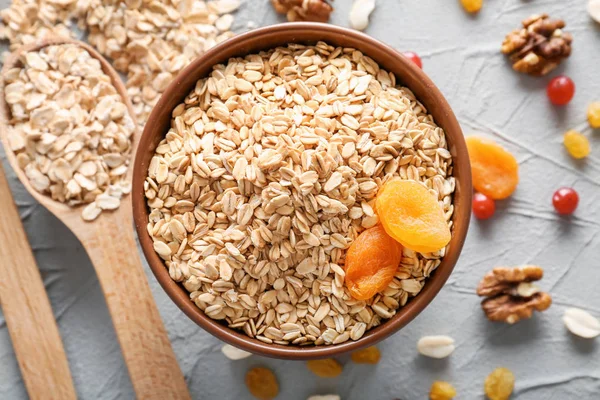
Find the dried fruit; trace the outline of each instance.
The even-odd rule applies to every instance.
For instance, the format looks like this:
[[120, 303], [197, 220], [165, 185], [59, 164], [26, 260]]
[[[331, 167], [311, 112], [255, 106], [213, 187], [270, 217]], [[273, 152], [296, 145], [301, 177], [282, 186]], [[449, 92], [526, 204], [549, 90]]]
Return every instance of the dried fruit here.
[[575, 190], [571, 188], [564, 187], [557, 190], [554, 194], [552, 200], [553, 205], [555, 209], [559, 214], [564, 215], [569, 215], [573, 213], [576, 209], [578, 205], [579, 200], [579, 196]]
[[475, 193], [473, 197], [472, 205], [473, 213], [477, 218], [483, 220], [491, 218], [495, 212], [495, 204], [494, 200], [482, 193]]
[[474, 188], [478, 191], [496, 200], [503, 199], [509, 197], [515, 190], [519, 181], [518, 170], [518, 164], [514, 156], [501, 146], [490, 139], [475, 136], [471, 136], [466, 138], [467, 145], [471, 164]]
[[448, 244], [451, 238], [451, 234], [442, 209], [435, 196], [423, 185], [415, 181], [396, 178], [385, 183], [376, 197], [376, 210], [380, 220], [386, 232], [404, 246], [416, 252], [427, 253], [441, 250]]
[[523, 28], [515, 30], [507, 35], [502, 45], [502, 53], [508, 55], [516, 71], [537, 76], [545, 75], [556, 68], [561, 61], [569, 57], [571, 52], [572, 35], [562, 30], [565, 26], [564, 21], [550, 19], [547, 14], [532, 16], [522, 21]]
[[285, 14], [289, 22], [297, 21], [306, 21], [327, 22], [333, 9], [333, 7], [325, 0], [271, 0], [271, 2], [276, 11], [281, 14]]
[[375, 0], [354, 0], [349, 16], [350, 24], [353, 29], [361, 30], [361, 31], [367, 28], [369, 21], [369, 17], [375, 7]]
[[347, 251], [345, 265], [345, 283], [352, 296], [358, 300], [368, 300], [378, 292], [384, 290], [393, 279], [402, 258], [402, 245], [388, 235], [380, 224], [364, 231], [356, 238]]
[[223, 353], [228, 359], [233, 360], [239, 360], [244, 359], [252, 355], [252, 354], [243, 350], [237, 348], [228, 344], [225, 344], [221, 349]]
[[587, 9], [590, 16], [593, 19], [597, 22], [600, 23], [600, 0], [589, 0], [588, 3]]
[[311, 360], [307, 361], [307, 367], [316, 375], [323, 378], [334, 378], [338, 376], [342, 373], [343, 367], [339, 362], [334, 359], [323, 359], [319, 360]]
[[402, 54], [414, 63], [420, 68], [422, 68], [422, 61], [419, 55], [414, 52], [410, 51], [407, 51]]
[[483, 2], [483, 0], [460, 0], [461, 3], [465, 10], [470, 13], [474, 13], [478, 12], [482, 8]]
[[455, 389], [450, 383], [442, 381], [435, 381], [432, 385], [430, 390], [429, 397], [430, 400], [450, 400], [454, 398], [457, 394]]
[[599, 101], [591, 103], [588, 107], [587, 112], [587, 116], [589, 124], [592, 128], [600, 128], [600, 101]]
[[417, 344], [417, 348], [420, 354], [429, 357], [439, 359], [446, 358], [455, 350], [454, 341], [451, 337], [442, 335], [438, 335], [436, 336], [425, 336], [420, 339]]
[[377, 364], [381, 358], [381, 354], [379, 350], [376, 346], [372, 346], [354, 352], [350, 355], [353, 362], [361, 364]]
[[555, 105], [565, 105], [569, 103], [572, 99], [575, 93], [575, 84], [569, 77], [565, 76], [557, 76], [550, 81], [547, 86], [547, 95], [550, 101]]
[[497, 368], [485, 379], [484, 388], [485, 393], [490, 400], [506, 400], [510, 398], [514, 388], [515, 378], [512, 372], [506, 368]]
[[499, 321], [513, 324], [522, 319], [531, 318], [533, 310], [543, 311], [550, 307], [552, 300], [550, 295], [542, 291], [530, 282], [540, 280], [543, 276], [543, 270], [540, 266], [528, 265], [514, 268], [504, 267], [496, 267], [484, 276], [477, 289], [477, 295], [487, 297], [482, 301], [481, 306], [487, 317], [492, 321]]
[[594, 338], [600, 335], [600, 321], [585, 310], [574, 308], [568, 308], [563, 315], [563, 322], [570, 332], [580, 337], [589, 339]]
[[565, 147], [571, 156], [577, 159], [581, 159], [587, 157], [590, 153], [591, 150], [589, 141], [586, 136], [574, 130], [569, 130], [564, 134], [563, 141]]
[[275, 398], [279, 392], [279, 386], [276, 377], [270, 369], [261, 367], [256, 367], [249, 370], [246, 375], [245, 382], [251, 394], [256, 398], [260, 400], [270, 400]]

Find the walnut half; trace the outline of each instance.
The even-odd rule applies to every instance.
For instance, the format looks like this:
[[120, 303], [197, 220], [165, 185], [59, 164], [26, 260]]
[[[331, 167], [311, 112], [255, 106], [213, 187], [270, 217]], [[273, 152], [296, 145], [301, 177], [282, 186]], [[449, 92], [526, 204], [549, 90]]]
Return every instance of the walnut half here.
[[513, 324], [522, 319], [527, 319], [531, 317], [534, 310], [543, 311], [550, 307], [552, 300], [549, 294], [541, 291], [530, 282], [540, 280], [543, 276], [543, 269], [538, 266], [528, 265], [514, 268], [504, 267], [497, 267], [484, 276], [477, 289], [477, 294], [487, 298], [482, 301], [482, 308], [488, 318], [493, 321], [500, 321]]
[[271, 2], [276, 11], [281, 14], [285, 14], [289, 22], [297, 21], [304, 21], [327, 22], [333, 9], [333, 7], [325, 0], [271, 0]]
[[502, 45], [502, 53], [508, 55], [513, 65], [513, 69], [519, 72], [537, 76], [545, 75], [557, 67], [561, 61], [569, 57], [571, 52], [572, 35], [562, 30], [565, 26], [565, 21], [558, 19], [550, 19], [546, 13], [532, 16], [522, 21], [523, 28], [515, 30], [507, 35]]

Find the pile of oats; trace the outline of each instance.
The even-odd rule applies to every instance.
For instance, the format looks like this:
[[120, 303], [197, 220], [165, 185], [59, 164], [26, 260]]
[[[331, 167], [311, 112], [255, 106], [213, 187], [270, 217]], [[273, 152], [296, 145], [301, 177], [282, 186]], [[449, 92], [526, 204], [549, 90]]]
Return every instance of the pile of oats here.
[[77, 0], [44, 1], [40, 0], [12, 0], [11, 5], [7, 8], [0, 11], [0, 39], [7, 40], [10, 42], [10, 50], [14, 51], [24, 44], [30, 44], [42, 39], [53, 36], [72, 37], [73, 33], [70, 28], [71, 22], [75, 15]]
[[119, 208], [121, 196], [130, 192], [130, 183], [126, 180], [132, 136], [136, 127], [121, 97], [113, 85], [109, 76], [103, 72], [100, 62], [79, 46], [71, 44], [46, 46], [42, 50], [25, 53], [20, 61], [22, 65], [6, 71], [4, 95], [10, 111], [8, 138], [10, 147], [33, 187], [40, 193], [50, 195], [52, 199], [73, 206], [88, 204], [82, 211], [83, 220], [93, 220], [103, 211]]
[[309, 345], [336, 344], [360, 338], [367, 330], [382, 323], [422, 289], [426, 279], [439, 264], [446, 251], [422, 255], [407, 249], [392, 284], [369, 301], [354, 300], [344, 286], [344, 258], [346, 250], [361, 231], [379, 223], [371, 205], [381, 184], [396, 176], [421, 182], [439, 199], [450, 227], [453, 210], [452, 195], [455, 187], [451, 158], [444, 133], [409, 89], [397, 86], [395, 76], [381, 69], [375, 61], [354, 49], [334, 47], [322, 42], [314, 46], [290, 45], [228, 61], [226, 65], [216, 65], [208, 78], [200, 80], [195, 88], [173, 112], [171, 127], [152, 158], [144, 191], [151, 211], [147, 228], [154, 241], [154, 249], [164, 259], [172, 279], [183, 284], [195, 304], [209, 316], [266, 343]]
[[77, 21], [81, 29], [89, 31], [88, 41], [104, 55], [113, 60], [114, 67], [127, 75], [127, 87], [138, 123], [144, 124], [151, 110], [166, 87], [182, 68], [209, 48], [234, 35], [230, 30], [234, 19], [231, 13], [240, 6], [240, 0], [217, 0], [208, 2], [189, 0], [62, 0], [58, 1], [26, 0], [13, 0], [11, 6], [1, 12], [0, 38], [11, 40], [11, 51], [24, 43], [29, 43], [51, 35], [67, 36], [72, 34], [68, 27], [71, 20]]

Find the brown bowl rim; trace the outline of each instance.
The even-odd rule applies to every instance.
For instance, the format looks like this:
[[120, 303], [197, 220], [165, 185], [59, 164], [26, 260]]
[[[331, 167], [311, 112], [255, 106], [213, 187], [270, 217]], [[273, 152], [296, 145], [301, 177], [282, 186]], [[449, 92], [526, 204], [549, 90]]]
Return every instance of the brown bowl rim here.
[[[252, 353], [275, 358], [304, 360], [331, 357], [376, 344], [404, 327], [426, 308], [447, 281], [460, 255], [469, 225], [472, 190], [470, 167], [465, 141], [459, 124], [453, 112], [443, 95], [426, 74], [398, 51], [379, 41], [360, 32], [328, 24], [304, 22], [278, 24], [260, 28], [233, 37], [212, 48], [193, 61], [177, 75], [165, 91], [152, 111], [139, 142], [139, 147], [134, 163], [134, 174], [132, 192], [133, 211], [135, 226], [143, 252], [155, 277], [168, 295], [187, 316], [206, 331], [227, 343]], [[163, 262], [153, 249], [152, 241], [146, 229], [149, 213], [146, 205], [143, 187], [148, 165], [154, 149], [153, 138], [159, 135], [164, 136], [166, 130], [160, 128], [161, 122], [168, 118], [169, 122], [161, 125], [169, 126], [171, 111], [193, 88], [196, 81], [207, 74], [203, 73], [196, 75], [196, 71], [209, 68], [218, 63], [226, 62], [230, 57], [243, 55], [276, 46], [256, 43], [269, 37], [272, 41], [306, 43], [322, 40], [337, 45], [332, 36], [353, 41], [352, 46], [375, 60], [387, 70], [393, 69], [403, 71], [403, 79], [397, 79], [404, 84], [406, 78], [423, 83], [418, 90], [406, 84], [427, 108], [438, 124], [443, 125], [453, 159], [453, 176], [459, 176], [454, 196], [453, 235], [441, 264], [427, 281], [421, 292], [397, 312], [391, 319], [368, 331], [358, 340], [330, 346], [305, 346], [267, 344], [227, 327], [220, 322], [209, 318], [190, 300], [188, 292], [179, 284], [172, 280]], [[280, 35], [291, 36], [293, 39], [282, 39]], [[187, 77], [187, 88], [182, 90]], [[421, 96], [416, 94], [422, 90]], [[325, 35], [329, 37], [321, 39]]]

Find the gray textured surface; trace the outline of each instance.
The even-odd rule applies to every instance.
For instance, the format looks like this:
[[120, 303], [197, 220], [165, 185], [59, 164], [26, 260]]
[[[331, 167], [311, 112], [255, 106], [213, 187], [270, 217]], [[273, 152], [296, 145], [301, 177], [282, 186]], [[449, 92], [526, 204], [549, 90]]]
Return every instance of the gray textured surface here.
[[[148, 270], [149, 281], [194, 399], [249, 399], [243, 380], [245, 371], [253, 365], [267, 365], [277, 373], [281, 389], [280, 399], [305, 399], [311, 394], [338, 393], [345, 400], [424, 399], [433, 379], [450, 380], [458, 389], [460, 399], [483, 399], [483, 378], [497, 366], [510, 367], [517, 377], [515, 399], [594, 399], [600, 394], [600, 344], [570, 337], [560, 319], [566, 306], [578, 306], [600, 316], [600, 293], [596, 287], [600, 278], [600, 132], [591, 132], [585, 120], [585, 108], [591, 100], [600, 100], [600, 25], [594, 24], [585, 11], [585, 0], [488, 0], [479, 16], [473, 17], [464, 13], [456, 0], [379, 0], [366, 33], [401, 50], [415, 50], [423, 57], [424, 69], [449, 99], [466, 133], [477, 132], [492, 136], [517, 155], [521, 169], [521, 184], [511, 200], [499, 203], [497, 217], [486, 223], [473, 222], [462, 256], [449, 282], [432, 304], [409, 326], [380, 345], [384, 357], [376, 367], [346, 364], [340, 379], [328, 380], [315, 378], [302, 362], [282, 361], [255, 357], [230, 363], [220, 352], [221, 343], [190, 322], [169, 300]], [[73, 235], [25, 192], [2, 157], [60, 327], [78, 393], [81, 399], [133, 399], [132, 389], [94, 271], [84, 251]], [[504, 35], [518, 26], [522, 18], [541, 11], [566, 20], [575, 38], [573, 56], [558, 70], [571, 76], [578, 86], [576, 96], [570, 105], [560, 109], [549, 105], [544, 92], [550, 77], [538, 79], [515, 74], [498, 50]], [[472, 293], [480, 277], [494, 265], [516, 265], [532, 262], [544, 266], [546, 275], [540, 286], [551, 291], [555, 302], [547, 312], [515, 326], [488, 323], [479, 308], [479, 299]], [[26, 397], [5, 324], [0, 319], [0, 399], [21, 399]], [[447, 334], [456, 338], [457, 350], [448, 360], [431, 360], [418, 356], [415, 346], [420, 335]], [[592, 137], [593, 154], [586, 162], [575, 162], [565, 153], [561, 143], [563, 131], [574, 126]], [[553, 191], [561, 185], [574, 186], [582, 197], [577, 214], [570, 220], [555, 216], [550, 202]], [[266, 0], [246, 0], [234, 25], [242, 30], [250, 19], [262, 26], [280, 21]], [[346, 27], [351, 0], [336, 0], [332, 22]], [[0, 0], [3, 8], [9, 0]]]

